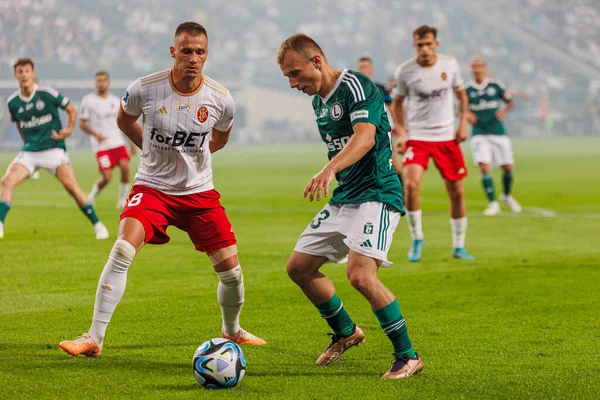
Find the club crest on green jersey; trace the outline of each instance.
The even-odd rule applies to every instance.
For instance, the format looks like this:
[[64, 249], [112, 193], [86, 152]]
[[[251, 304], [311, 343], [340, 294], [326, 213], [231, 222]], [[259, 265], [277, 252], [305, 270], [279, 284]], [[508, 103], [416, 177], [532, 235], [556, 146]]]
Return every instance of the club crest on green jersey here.
[[341, 119], [343, 115], [343, 109], [340, 103], [337, 102], [332, 105], [330, 113], [332, 119], [336, 121]]

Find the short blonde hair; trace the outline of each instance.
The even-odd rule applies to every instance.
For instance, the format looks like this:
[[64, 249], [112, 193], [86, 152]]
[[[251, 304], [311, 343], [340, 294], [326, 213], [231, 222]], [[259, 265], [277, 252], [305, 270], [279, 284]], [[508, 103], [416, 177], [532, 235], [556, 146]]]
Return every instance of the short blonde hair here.
[[281, 44], [277, 53], [277, 61], [279, 65], [283, 64], [286, 55], [288, 51], [292, 50], [304, 55], [307, 62], [316, 53], [323, 57], [326, 61], [326, 58], [321, 48], [313, 39], [306, 35], [301, 33], [297, 33], [289, 37]]
[[487, 66], [487, 62], [480, 56], [475, 56], [471, 58], [470, 61], [469, 65], [471, 65], [476, 62], [478, 61], [482, 62], [485, 66]]

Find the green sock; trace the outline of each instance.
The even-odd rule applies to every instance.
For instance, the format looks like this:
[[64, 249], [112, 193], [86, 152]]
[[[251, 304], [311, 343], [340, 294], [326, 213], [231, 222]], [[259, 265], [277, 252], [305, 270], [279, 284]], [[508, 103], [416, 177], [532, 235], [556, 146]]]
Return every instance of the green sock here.
[[398, 303], [397, 299], [394, 299], [394, 301], [386, 306], [374, 312], [380, 323], [380, 325], [392, 343], [394, 348], [394, 353], [397, 355], [402, 355], [406, 354], [410, 357], [415, 357], [416, 354], [412, 347], [412, 344], [408, 336], [407, 328]]
[[495, 192], [493, 178], [491, 174], [482, 174], [482, 182], [484, 190], [489, 201], [490, 202], [496, 201], [496, 197]]
[[354, 324], [349, 315], [344, 308], [343, 304], [338, 296], [335, 293], [330, 300], [322, 304], [316, 306], [320, 313], [321, 317], [325, 319], [336, 335], [347, 336], [351, 335], [354, 329]]
[[511, 192], [512, 184], [513, 180], [513, 176], [512, 172], [508, 172], [510, 173], [504, 173], [503, 178], [503, 184], [504, 194], [508, 196]]
[[92, 224], [96, 224], [99, 220], [91, 203], [87, 203], [80, 207], [81, 210], [92, 223]]
[[0, 201], [0, 222], [4, 223], [6, 216], [11, 207], [10, 203], [9, 203], [5, 201]]

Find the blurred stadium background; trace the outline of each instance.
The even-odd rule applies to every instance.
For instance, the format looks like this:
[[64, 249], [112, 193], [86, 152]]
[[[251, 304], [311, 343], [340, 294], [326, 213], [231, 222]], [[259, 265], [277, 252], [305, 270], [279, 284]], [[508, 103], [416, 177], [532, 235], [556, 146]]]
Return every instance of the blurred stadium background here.
[[[58, 88], [77, 105], [83, 95], [93, 90], [93, 75], [98, 70], [109, 70], [113, 81], [112, 92], [120, 96], [128, 83], [140, 76], [172, 66], [168, 50], [176, 24], [186, 20], [195, 20], [207, 26], [211, 51], [205, 70], [206, 74], [221, 82], [231, 90], [238, 105], [237, 125], [232, 140], [238, 144], [317, 141], [310, 105], [306, 98], [288, 90], [275, 61], [276, 50], [283, 39], [292, 33], [303, 32], [313, 36], [322, 45], [333, 66], [354, 68], [357, 57], [369, 56], [374, 59], [376, 80], [385, 83], [399, 63], [413, 56], [411, 31], [423, 22], [439, 28], [440, 52], [455, 56], [459, 60], [464, 79], [469, 80], [469, 59], [477, 54], [488, 60], [490, 72], [506, 83], [510, 89], [531, 94], [529, 99], [519, 98], [507, 122], [509, 134], [514, 137], [540, 137], [597, 135], [600, 130], [600, 5], [597, 0], [508, 0], [502, 1], [356, 0], [287, 2], [280, 0], [229, 0], [226, 5], [220, 0], [191, 1], [183, 0], [168, 6], [157, 0], [138, 0], [133, 8], [117, 0], [80, 1], [74, 0], [0, 0], [0, 99], [3, 103], [17, 87], [12, 68], [13, 60], [24, 55], [34, 59], [39, 80]], [[5, 107], [0, 108], [0, 150], [17, 150], [22, 144]], [[69, 140], [69, 148], [87, 147], [87, 135], [75, 133]]]

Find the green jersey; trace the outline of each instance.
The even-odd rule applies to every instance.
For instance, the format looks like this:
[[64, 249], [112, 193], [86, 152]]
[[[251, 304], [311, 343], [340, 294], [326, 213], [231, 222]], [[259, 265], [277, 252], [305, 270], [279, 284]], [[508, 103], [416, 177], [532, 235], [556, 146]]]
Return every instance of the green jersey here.
[[511, 98], [506, 92], [506, 87], [502, 82], [492, 79], [486, 79], [479, 85], [474, 82], [467, 83], [466, 90], [469, 101], [469, 107], [471, 112], [476, 115], [477, 120], [472, 129], [472, 135], [490, 134], [495, 135], [505, 135], [504, 124], [496, 118], [495, 112], [501, 108], [504, 102], [508, 102]]
[[56, 90], [48, 87], [35, 85], [34, 92], [29, 98], [25, 98], [17, 91], [8, 98], [7, 105], [11, 116], [11, 120], [17, 123], [24, 139], [24, 143], [22, 151], [31, 152], [41, 151], [56, 148], [66, 149], [64, 140], [55, 140], [51, 138], [53, 131], [59, 132], [61, 129], [61, 125], [58, 108], [65, 109], [69, 103], [69, 99], [63, 96]]
[[373, 201], [384, 203], [392, 206], [404, 214], [402, 187], [393, 167], [390, 139], [390, 124], [384, 106], [384, 97], [380, 89], [368, 78], [358, 72], [343, 70], [334, 88], [325, 98], [314, 96], [312, 103], [316, 116], [316, 120], [322, 140], [326, 143], [330, 160], [342, 150], [354, 134], [353, 126], [360, 122], [368, 122], [376, 127], [375, 144], [359, 161], [335, 174], [338, 184], [329, 203], [362, 203]]

